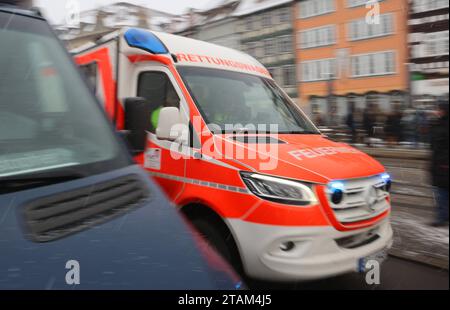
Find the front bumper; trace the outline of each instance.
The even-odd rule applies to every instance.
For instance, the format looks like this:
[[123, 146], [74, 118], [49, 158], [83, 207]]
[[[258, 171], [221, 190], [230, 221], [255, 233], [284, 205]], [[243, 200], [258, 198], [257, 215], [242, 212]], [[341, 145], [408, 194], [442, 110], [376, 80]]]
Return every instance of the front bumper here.
[[[324, 278], [346, 273], [357, 271], [359, 260], [392, 246], [393, 233], [388, 217], [377, 224], [367, 228], [350, 231], [339, 231], [331, 226], [281, 226], [257, 224], [237, 219], [228, 219], [228, 224], [233, 233], [240, 252], [243, 265], [247, 275], [259, 279], [278, 281], [285, 281], [310, 280]], [[376, 236], [367, 242], [356, 243], [349, 247], [341, 240], [356, 239], [369, 234]], [[280, 244], [288, 241], [292, 242], [296, 245], [291, 251], [281, 251]]]

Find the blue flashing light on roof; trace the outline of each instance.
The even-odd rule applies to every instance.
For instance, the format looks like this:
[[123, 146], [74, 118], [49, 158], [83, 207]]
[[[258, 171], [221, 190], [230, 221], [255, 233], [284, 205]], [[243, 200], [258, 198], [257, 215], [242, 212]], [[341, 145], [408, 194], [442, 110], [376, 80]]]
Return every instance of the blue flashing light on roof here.
[[141, 49], [149, 52], [153, 54], [165, 54], [170, 53], [165, 46], [154, 34], [150, 32], [145, 30], [132, 28], [125, 32], [124, 37], [129, 46]]

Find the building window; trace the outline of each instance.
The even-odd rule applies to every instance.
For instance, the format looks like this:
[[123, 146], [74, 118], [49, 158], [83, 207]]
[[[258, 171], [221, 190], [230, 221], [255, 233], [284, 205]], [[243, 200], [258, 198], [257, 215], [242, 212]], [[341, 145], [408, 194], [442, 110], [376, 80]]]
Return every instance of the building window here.
[[307, 18], [319, 15], [330, 13], [335, 11], [335, 0], [308, 0], [304, 1], [300, 1], [299, 4], [299, 17], [300, 19]]
[[320, 59], [322, 60], [307, 61], [300, 64], [301, 78], [300, 80], [304, 82], [318, 81], [322, 81], [337, 77], [336, 63], [336, 59]]
[[355, 76], [359, 76], [361, 74], [360, 71], [361, 66], [360, 63], [361, 57], [354, 57], [352, 63], [352, 75]]
[[447, 0], [414, 0], [413, 3], [413, 11], [417, 13], [418, 12], [431, 11], [449, 7], [449, 1]]
[[391, 12], [391, 14], [385, 14], [380, 16], [380, 22], [382, 26], [382, 33], [385, 34], [390, 34], [394, 33], [394, 16]]
[[348, 8], [352, 8], [361, 6], [365, 6], [367, 4], [371, 5], [372, 4], [376, 2], [381, 2], [385, 0], [347, 0], [347, 6]]
[[245, 49], [246, 53], [256, 58], [259, 56], [259, 46], [258, 42], [250, 42], [245, 45]]
[[[347, 0], [347, 7], [349, 8], [361, 6], [366, 5], [368, 3], [373, 2], [373, 0]], [[378, 2], [380, 1], [378, 0], [377, 0]]]
[[[381, 59], [381, 57], [368, 57], [367, 60], [369, 64], [369, 74], [371, 75], [375, 75], [378, 69], [377, 70], [377, 65], [380, 64], [384, 67], [384, 65], [380, 63], [376, 64], [376, 60], [378, 60], [378, 62], [380, 62], [384, 59]], [[386, 72], [385, 70], [384, 72]]]
[[281, 54], [287, 53], [291, 53], [292, 51], [292, 36], [290, 35], [286, 35], [288, 36], [284, 36], [278, 37], [278, 52]]
[[368, 54], [359, 55], [355, 55], [351, 57], [351, 61], [352, 77], [359, 77], [372, 76], [392, 74], [396, 73], [395, 64], [395, 52], [391, 51], [387, 51], [385, 52], [380, 52]]
[[427, 33], [425, 37], [426, 55], [428, 57], [433, 56], [444, 55], [448, 55], [449, 53], [449, 31], [440, 31], [442, 32], [428, 33]]
[[287, 7], [279, 10], [279, 22], [282, 23], [286, 23], [290, 22], [291, 18], [291, 12], [289, 7]]
[[[150, 107], [150, 116], [157, 110], [163, 107], [175, 107], [179, 108], [180, 104], [180, 99], [172, 83], [167, 75], [162, 72], [157, 72], [147, 71], [140, 74], [138, 78], [138, 86], [137, 95], [146, 99]], [[156, 124], [152, 123], [149, 129], [150, 132], [154, 133], [156, 129]]]
[[272, 16], [270, 12], [269, 12], [262, 14], [262, 26], [264, 27], [268, 27], [272, 26]]
[[384, 58], [384, 72], [389, 73], [395, 73], [395, 54], [392, 52], [386, 52], [385, 54], [384, 52], [384, 57], [379, 57], [382, 59]]
[[389, 13], [390, 14], [384, 14], [380, 16], [380, 24], [368, 24], [364, 18], [356, 20], [351, 21], [348, 25], [349, 40], [351, 41], [367, 39], [391, 34], [394, 32], [393, 25], [394, 19], [393, 14]]
[[245, 20], [245, 29], [248, 31], [252, 31], [253, 29], [254, 23], [253, 18], [254, 17], [250, 16]]
[[300, 48], [304, 49], [317, 47], [331, 45], [336, 43], [336, 25], [328, 25], [326, 26], [307, 30], [299, 32], [299, 40]]
[[276, 47], [275, 40], [272, 38], [262, 41], [264, 42], [264, 56], [270, 56], [276, 54]]
[[296, 80], [295, 65], [288, 65], [290, 66], [285, 66], [282, 68], [283, 78], [283, 86], [295, 86], [296, 84]]

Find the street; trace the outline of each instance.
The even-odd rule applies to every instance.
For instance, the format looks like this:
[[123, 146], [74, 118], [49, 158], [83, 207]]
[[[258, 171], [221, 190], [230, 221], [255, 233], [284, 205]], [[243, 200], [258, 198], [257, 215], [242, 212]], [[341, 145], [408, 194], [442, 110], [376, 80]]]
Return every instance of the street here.
[[251, 281], [247, 283], [250, 289], [266, 289], [311, 290], [333, 290], [337, 289], [346, 290], [438, 290], [449, 290], [449, 275], [447, 270], [431, 267], [427, 265], [393, 257], [389, 257], [387, 261], [381, 265], [381, 272], [380, 285], [367, 285], [365, 281], [365, 275], [356, 273], [344, 275], [328, 279], [302, 283], [295, 283], [283, 284], [270, 282], [256, 281]]

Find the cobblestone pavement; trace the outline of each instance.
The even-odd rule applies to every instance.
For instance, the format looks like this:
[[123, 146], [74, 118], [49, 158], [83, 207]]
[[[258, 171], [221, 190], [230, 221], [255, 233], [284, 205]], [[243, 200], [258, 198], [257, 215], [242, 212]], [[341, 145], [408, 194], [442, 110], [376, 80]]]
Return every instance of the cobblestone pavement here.
[[449, 264], [449, 227], [437, 228], [429, 226], [433, 219], [434, 213], [427, 210], [417, 208], [399, 207], [394, 205], [391, 220], [394, 231], [394, 245], [389, 254], [396, 256], [446, 269], [448, 270]]
[[449, 262], [449, 227], [435, 228], [428, 225], [434, 220], [435, 212], [435, 201], [431, 184], [431, 178], [428, 171], [429, 163], [426, 156], [419, 160], [417, 154], [409, 158], [408, 153], [404, 153], [397, 156], [376, 158], [384, 164], [394, 181], [392, 189], [392, 200], [393, 208], [391, 220], [395, 232], [394, 245], [390, 254], [399, 257], [431, 265], [448, 270]]

